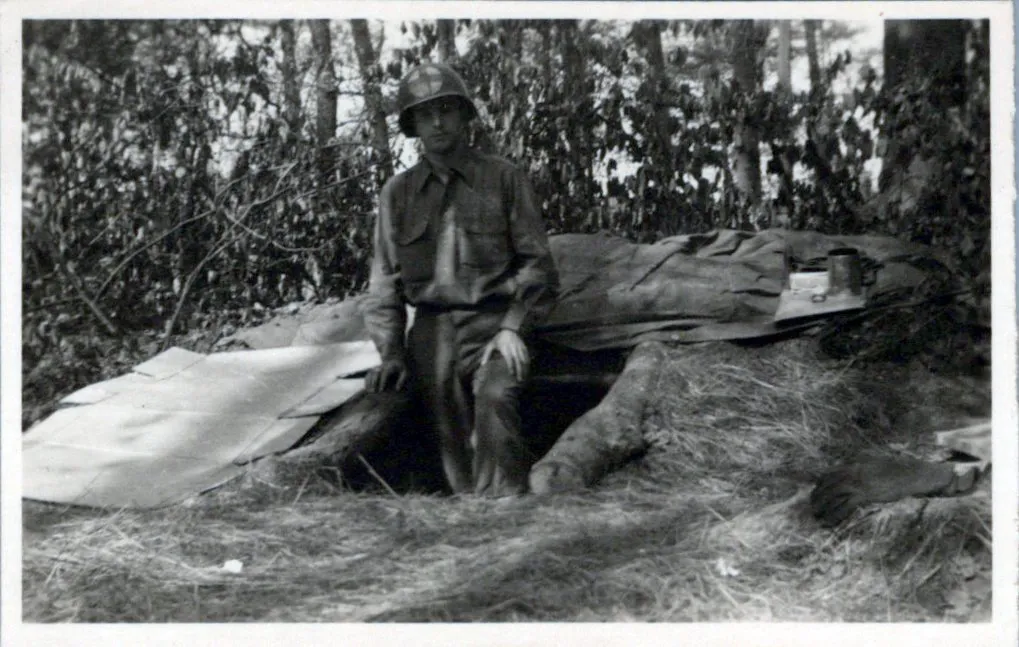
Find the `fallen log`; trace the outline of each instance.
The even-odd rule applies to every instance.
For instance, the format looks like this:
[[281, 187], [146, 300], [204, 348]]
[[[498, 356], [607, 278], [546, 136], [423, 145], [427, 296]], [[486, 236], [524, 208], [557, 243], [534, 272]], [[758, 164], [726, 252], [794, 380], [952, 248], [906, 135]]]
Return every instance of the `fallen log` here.
[[400, 426], [406, 422], [411, 408], [411, 399], [406, 393], [398, 392], [375, 393], [361, 391], [339, 407], [323, 416], [300, 445], [289, 451], [259, 460], [252, 467], [250, 477], [285, 487], [297, 485], [316, 472], [331, 472], [345, 477], [359, 461], [358, 458], [379, 451], [392, 443]]
[[[641, 432], [641, 423], [647, 397], [665, 353], [664, 345], [651, 341], [635, 349], [618, 379], [613, 373], [578, 374], [536, 376], [532, 387], [540, 390], [574, 384], [611, 387], [602, 401], [573, 422], [531, 471], [531, 489], [537, 493], [578, 489], [592, 484], [620, 464], [645, 450], [646, 445]], [[414, 457], [434, 449], [422, 434], [428, 430], [413, 430], [411, 397], [404, 393], [377, 393], [361, 392], [336, 410], [324, 416], [301, 445], [288, 452], [259, 462], [252, 476], [282, 486], [299, 483], [316, 471], [333, 471], [346, 479], [362, 471], [367, 456], [372, 478], [382, 478], [396, 485], [410, 475], [400, 472], [428, 464], [427, 457]]]
[[[325, 415], [308, 434], [299, 446], [282, 455], [283, 460], [294, 462], [342, 462], [356, 453], [370, 453], [390, 444], [393, 439], [393, 432], [405, 425], [412, 403], [410, 396], [405, 392], [393, 392], [375, 393], [361, 391], [341, 406]], [[538, 375], [533, 378], [530, 388], [543, 389], [574, 385], [609, 388], [617, 378], [617, 374], [605, 372], [589, 374]]]
[[573, 490], [590, 486], [611, 470], [646, 450], [646, 443], [641, 430], [647, 402], [666, 354], [665, 345], [655, 342], [648, 342], [637, 347], [627, 360], [624, 370], [601, 402], [571, 424], [548, 453], [532, 467], [529, 478], [531, 491], [538, 494]]
[[306, 441], [285, 455], [286, 460], [297, 461], [340, 462], [357, 452], [364, 453], [371, 452], [388, 443], [395, 426], [404, 418], [410, 409], [411, 399], [405, 392], [389, 392], [377, 393], [362, 391], [341, 406], [323, 417], [309, 435]]

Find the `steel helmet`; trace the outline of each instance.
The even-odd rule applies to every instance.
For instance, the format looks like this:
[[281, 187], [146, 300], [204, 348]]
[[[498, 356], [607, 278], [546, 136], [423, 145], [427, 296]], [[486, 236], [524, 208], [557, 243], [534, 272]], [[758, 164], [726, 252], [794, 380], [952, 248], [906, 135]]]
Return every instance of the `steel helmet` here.
[[441, 63], [424, 63], [410, 70], [401, 81], [398, 88], [397, 103], [399, 112], [398, 121], [400, 129], [407, 137], [417, 137], [410, 110], [415, 106], [440, 97], [454, 96], [463, 100], [468, 107], [471, 119], [477, 115], [477, 110], [468, 92], [467, 87], [462, 78], [449, 66]]

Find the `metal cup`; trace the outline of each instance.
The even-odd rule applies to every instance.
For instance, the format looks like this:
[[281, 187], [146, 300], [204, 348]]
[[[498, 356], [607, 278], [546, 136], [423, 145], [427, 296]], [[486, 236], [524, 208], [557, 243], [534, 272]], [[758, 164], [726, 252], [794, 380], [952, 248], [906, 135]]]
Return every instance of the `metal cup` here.
[[861, 258], [857, 249], [849, 247], [832, 249], [828, 254], [829, 295], [835, 295], [847, 290], [856, 297], [862, 293], [862, 265]]

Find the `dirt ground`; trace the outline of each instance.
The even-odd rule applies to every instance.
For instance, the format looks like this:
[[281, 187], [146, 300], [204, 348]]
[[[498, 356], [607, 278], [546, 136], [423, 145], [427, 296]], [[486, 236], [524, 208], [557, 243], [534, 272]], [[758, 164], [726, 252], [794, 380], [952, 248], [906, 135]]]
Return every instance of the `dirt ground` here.
[[292, 474], [259, 471], [181, 505], [153, 511], [83, 509], [24, 501], [23, 616], [29, 622], [644, 621], [986, 621], [991, 611], [991, 504], [987, 485], [967, 497], [907, 501], [864, 509], [837, 530], [823, 529], [810, 515], [805, 501], [813, 481], [823, 469], [864, 451], [938, 457], [931, 432], [990, 410], [990, 383], [970, 377], [934, 374], [919, 365], [857, 364], [821, 358], [812, 339], [799, 339], [752, 349], [723, 343], [671, 349], [641, 424], [650, 449], [585, 492], [495, 500], [424, 493], [395, 494], [370, 479], [356, 489], [320, 473]]

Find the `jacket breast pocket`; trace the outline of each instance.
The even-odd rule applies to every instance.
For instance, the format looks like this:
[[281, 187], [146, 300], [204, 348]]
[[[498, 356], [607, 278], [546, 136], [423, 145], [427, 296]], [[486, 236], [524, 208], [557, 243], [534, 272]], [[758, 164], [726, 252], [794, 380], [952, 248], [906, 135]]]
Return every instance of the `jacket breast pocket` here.
[[469, 268], [480, 269], [493, 269], [503, 267], [511, 261], [512, 250], [508, 220], [500, 205], [494, 201], [477, 196], [468, 212], [463, 214], [460, 221], [460, 257], [463, 264]]
[[396, 234], [397, 254], [400, 265], [400, 273], [402, 280], [406, 283], [415, 283], [429, 280], [433, 276], [434, 265], [432, 237], [428, 235], [428, 219], [408, 217], [401, 224], [400, 231]]

